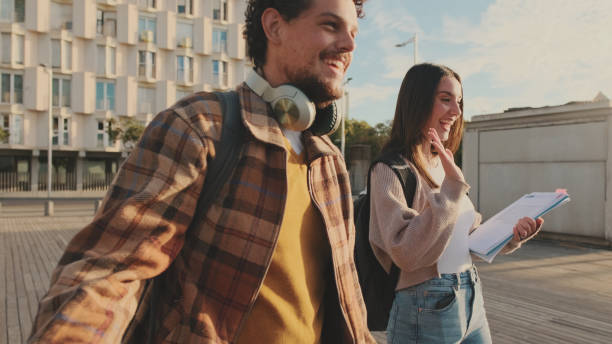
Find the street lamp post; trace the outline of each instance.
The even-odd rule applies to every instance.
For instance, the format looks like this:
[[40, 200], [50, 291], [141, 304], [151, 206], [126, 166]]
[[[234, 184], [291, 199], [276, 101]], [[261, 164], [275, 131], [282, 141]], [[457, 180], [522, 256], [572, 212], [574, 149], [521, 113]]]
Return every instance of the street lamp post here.
[[48, 140], [47, 163], [47, 201], [45, 209], [45, 215], [49, 216], [53, 215], [53, 204], [51, 200], [52, 178], [52, 137], [53, 133], [52, 122], [52, 107], [53, 85], [53, 70], [51, 65], [40, 64], [40, 66], [44, 67], [47, 71], [49, 75], [49, 79], [48, 116]]
[[415, 33], [413, 37], [406, 41], [395, 45], [395, 47], [402, 47], [410, 43], [413, 43], [414, 63], [415, 65], [417, 64], [418, 46], [418, 42], [417, 33]]
[[[345, 88], [344, 93], [344, 102], [343, 106], [344, 110], [344, 116], [342, 117], [341, 128], [341, 152], [344, 158], [345, 156], [345, 123], [348, 118], [349, 108], [349, 94], [347, 90]], [[352, 79], [352, 77], [348, 77], [346, 81], [342, 84], [346, 87], [346, 86]]]

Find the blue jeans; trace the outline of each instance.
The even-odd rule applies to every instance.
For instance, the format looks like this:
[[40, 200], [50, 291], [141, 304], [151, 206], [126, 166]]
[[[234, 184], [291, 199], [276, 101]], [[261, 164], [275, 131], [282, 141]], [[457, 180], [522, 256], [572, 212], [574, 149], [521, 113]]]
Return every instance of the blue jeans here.
[[417, 285], [397, 291], [390, 313], [389, 322], [387, 328], [387, 340], [388, 344], [421, 343], [491, 343], [492, 341], [483, 303], [481, 284], [475, 267], [458, 274], [444, 274], [439, 278], [434, 278]]

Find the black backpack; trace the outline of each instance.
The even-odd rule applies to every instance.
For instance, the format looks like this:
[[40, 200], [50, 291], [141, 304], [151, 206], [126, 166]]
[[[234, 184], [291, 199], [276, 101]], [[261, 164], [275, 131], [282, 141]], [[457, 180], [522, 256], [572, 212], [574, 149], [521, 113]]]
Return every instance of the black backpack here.
[[360, 195], [354, 202], [354, 218], [356, 237], [354, 256], [362, 293], [367, 310], [367, 320], [368, 328], [372, 331], [386, 331], [390, 311], [394, 299], [395, 291], [399, 275], [399, 268], [393, 263], [389, 274], [380, 264], [373, 251], [369, 241], [370, 199], [370, 174], [375, 164], [382, 162], [389, 166], [396, 174], [402, 185], [408, 206], [411, 207], [416, 187], [416, 177], [402, 157], [397, 154], [386, 154], [375, 160], [369, 167], [367, 182], [367, 193]]

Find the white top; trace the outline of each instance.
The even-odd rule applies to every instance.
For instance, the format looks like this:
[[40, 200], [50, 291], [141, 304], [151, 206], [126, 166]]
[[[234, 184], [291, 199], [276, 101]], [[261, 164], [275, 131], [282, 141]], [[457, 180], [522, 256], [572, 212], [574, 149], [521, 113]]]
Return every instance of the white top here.
[[[468, 269], [472, 266], [471, 256], [469, 252], [469, 243], [468, 239], [470, 229], [474, 223], [475, 219], [475, 210], [473, 205], [468, 196], [464, 194], [459, 203], [458, 217], [453, 229], [448, 245], [443, 252], [437, 263], [438, 272], [442, 274], [445, 273], [457, 273], [462, 272]], [[438, 165], [429, 171], [434, 181], [440, 185], [444, 178], [444, 171], [438, 159]]]
[[293, 150], [299, 155], [302, 151], [304, 147], [301, 138], [302, 132], [300, 131], [296, 131], [283, 128], [281, 128], [281, 130], [290, 143]]

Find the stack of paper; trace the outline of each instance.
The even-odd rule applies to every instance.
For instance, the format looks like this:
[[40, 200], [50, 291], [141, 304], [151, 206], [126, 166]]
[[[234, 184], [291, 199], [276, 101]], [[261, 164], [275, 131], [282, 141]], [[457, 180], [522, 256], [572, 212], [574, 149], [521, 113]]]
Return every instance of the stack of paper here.
[[525, 195], [498, 213], [482, 224], [474, 231], [469, 235], [469, 243], [470, 251], [487, 262], [491, 263], [493, 259], [506, 244], [512, 239], [513, 233], [513, 228], [520, 218], [526, 217], [530, 217], [535, 219], [541, 216], [560, 205], [570, 201], [569, 195], [563, 190], [557, 190], [557, 192], [535, 192]]

